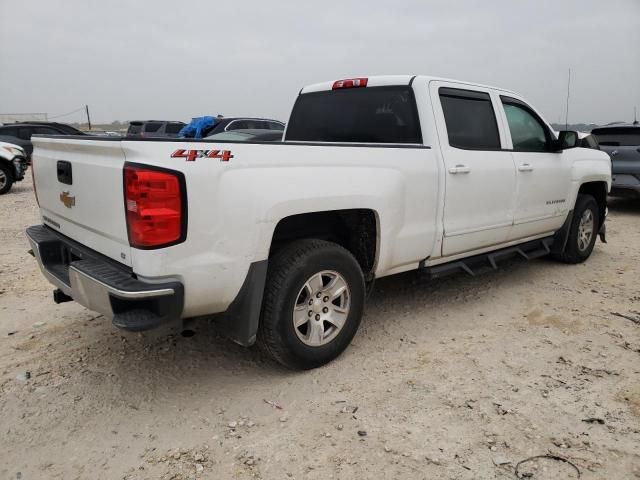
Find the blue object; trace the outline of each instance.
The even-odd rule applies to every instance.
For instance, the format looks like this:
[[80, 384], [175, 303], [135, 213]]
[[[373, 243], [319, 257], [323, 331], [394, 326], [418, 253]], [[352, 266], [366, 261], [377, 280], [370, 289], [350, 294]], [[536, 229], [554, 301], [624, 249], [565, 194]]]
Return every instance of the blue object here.
[[202, 117], [195, 117], [185, 126], [181, 129], [178, 135], [181, 137], [190, 138], [203, 138], [203, 132], [213, 126], [217, 121], [215, 117], [211, 116], [204, 116]]

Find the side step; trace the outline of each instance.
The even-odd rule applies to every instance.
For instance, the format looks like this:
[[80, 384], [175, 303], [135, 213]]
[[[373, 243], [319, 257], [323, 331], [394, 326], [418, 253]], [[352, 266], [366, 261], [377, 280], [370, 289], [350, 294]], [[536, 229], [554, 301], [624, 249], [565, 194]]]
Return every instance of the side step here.
[[526, 260], [530, 260], [548, 255], [551, 251], [554, 239], [552, 236], [541, 239], [528, 242], [518, 245], [458, 260], [443, 264], [430, 267], [424, 267], [419, 270], [420, 277], [429, 280], [440, 278], [460, 272], [464, 272], [472, 276], [476, 276], [486, 272], [498, 269], [498, 262], [513, 257], [519, 256]]

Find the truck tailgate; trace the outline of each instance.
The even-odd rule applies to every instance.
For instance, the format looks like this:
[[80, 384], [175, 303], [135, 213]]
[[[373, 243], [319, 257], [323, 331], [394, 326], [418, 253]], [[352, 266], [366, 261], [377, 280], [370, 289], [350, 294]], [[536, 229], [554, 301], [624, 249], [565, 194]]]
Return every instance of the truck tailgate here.
[[123, 168], [125, 160], [119, 139], [102, 140], [33, 137], [34, 149], [33, 162], [35, 185], [43, 223], [70, 238], [129, 267], [131, 263], [123, 195]]

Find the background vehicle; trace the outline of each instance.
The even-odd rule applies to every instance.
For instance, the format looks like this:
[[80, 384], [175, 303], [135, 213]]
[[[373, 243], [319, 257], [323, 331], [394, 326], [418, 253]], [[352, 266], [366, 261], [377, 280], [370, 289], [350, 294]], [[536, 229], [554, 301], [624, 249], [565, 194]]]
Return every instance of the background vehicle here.
[[267, 130], [284, 131], [285, 127], [284, 123], [277, 120], [261, 118], [239, 117], [218, 117], [214, 126], [209, 131], [205, 132], [205, 136], [208, 136], [225, 131], [240, 130]]
[[15, 182], [20, 181], [24, 178], [24, 174], [27, 168], [26, 154], [22, 148], [16, 145], [4, 142], [0, 142], [0, 195], [7, 193]]
[[127, 137], [177, 137], [181, 129], [185, 126], [185, 122], [175, 121], [148, 120], [146, 121], [131, 121], [126, 134]]
[[334, 359], [348, 346], [360, 323], [366, 292], [376, 278], [412, 270], [433, 279], [459, 270], [473, 274], [515, 254], [528, 259], [550, 254], [565, 263], [583, 263], [591, 254], [599, 232], [604, 240], [607, 192], [612, 178], [608, 156], [599, 150], [579, 148], [577, 132], [562, 131], [557, 138], [547, 123], [521, 96], [506, 90], [459, 81], [408, 75], [339, 80], [303, 87], [293, 107], [283, 142], [264, 143], [177, 139], [153, 141], [38, 138], [33, 170], [43, 224], [28, 228], [27, 236], [44, 275], [56, 286], [55, 301], [74, 300], [109, 317], [117, 327], [142, 331], [170, 321], [221, 313], [220, 324], [229, 337], [245, 346], [258, 340], [277, 361], [294, 368], [313, 368]]
[[246, 129], [237, 129], [239, 130], [222, 131], [224, 132], [217, 133], [204, 138], [206, 140], [213, 140], [244, 141], [282, 141], [284, 131], [280, 130]]
[[640, 124], [628, 124], [610, 125], [593, 129], [591, 133], [597, 138], [601, 149], [609, 154], [612, 162], [612, 186], [610, 194], [614, 196], [627, 196], [640, 197]]
[[25, 150], [28, 160], [30, 161], [33, 149], [31, 138], [32, 134], [51, 135], [86, 135], [85, 133], [69, 125], [55, 122], [17, 122], [12, 124], [0, 125], [0, 139], [19, 145]]

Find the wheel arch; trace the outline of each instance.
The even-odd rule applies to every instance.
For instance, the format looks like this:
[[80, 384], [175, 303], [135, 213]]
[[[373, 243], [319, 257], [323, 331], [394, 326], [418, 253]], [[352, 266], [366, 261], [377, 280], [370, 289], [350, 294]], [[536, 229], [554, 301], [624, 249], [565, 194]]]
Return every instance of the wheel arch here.
[[594, 197], [598, 205], [599, 209], [598, 227], [602, 226], [605, 220], [607, 212], [607, 204], [608, 186], [606, 181], [590, 181], [581, 184], [578, 190], [578, 195], [583, 194], [588, 194]]
[[289, 215], [277, 221], [271, 240], [269, 256], [272, 255], [288, 242], [305, 238], [313, 238], [330, 241], [339, 244], [353, 254], [360, 266], [367, 281], [372, 280], [379, 257], [380, 245], [380, 220], [379, 213], [373, 208], [355, 208], [323, 211], [313, 211]]

